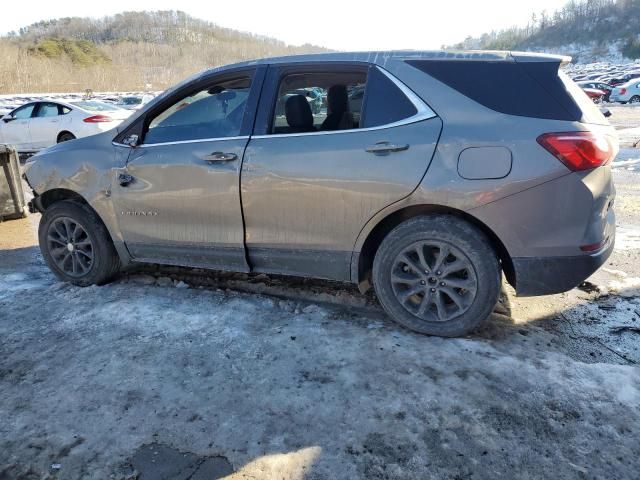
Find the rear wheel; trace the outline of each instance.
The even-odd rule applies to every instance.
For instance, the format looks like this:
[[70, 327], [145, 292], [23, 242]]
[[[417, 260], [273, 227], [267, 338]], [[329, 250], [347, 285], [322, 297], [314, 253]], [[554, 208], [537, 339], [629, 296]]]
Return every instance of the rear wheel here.
[[88, 206], [75, 202], [66, 200], [54, 204], [45, 211], [40, 222], [38, 235], [40, 247], [44, 258], [50, 268], [59, 279], [81, 286], [106, 283], [117, 273], [120, 265], [119, 258], [105, 227], [99, 218]]
[[629, 103], [635, 104], [640, 103], [640, 96], [634, 95], [636, 96], [631, 97], [631, 100], [630, 98]]
[[490, 315], [498, 300], [501, 283], [501, 272], [499, 262], [486, 236], [475, 227], [456, 217], [443, 215], [416, 217], [401, 224], [388, 234], [381, 244], [374, 259], [373, 280], [376, 293], [383, 307], [396, 322], [412, 330], [425, 334], [452, 337], [466, 334], [478, 328]]
[[72, 133], [68, 132], [63, 132], [58, 136], [57, 143], [61, 143], [67, 141], [72, 140], [76, 138]]

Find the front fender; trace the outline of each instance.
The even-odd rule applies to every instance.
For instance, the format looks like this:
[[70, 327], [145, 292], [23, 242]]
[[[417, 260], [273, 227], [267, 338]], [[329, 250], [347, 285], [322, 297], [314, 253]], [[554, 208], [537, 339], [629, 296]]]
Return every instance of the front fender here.
[[[80, 196], [94, 209], [105, 225], [123, 261], [128, 261], [128, 255], [119, 228], [111, 200], [111, 187], [116, 171], [125, 165], [130, 149], [126, 147], [112, 144], [113, 131], [66, 142], [50, 147], [33, 156], [25, 169], [25, 179], [33, 190], [36, 198], [54, 190], [70, 191]], [[36, 200], [36, 206], [40, 203]]]

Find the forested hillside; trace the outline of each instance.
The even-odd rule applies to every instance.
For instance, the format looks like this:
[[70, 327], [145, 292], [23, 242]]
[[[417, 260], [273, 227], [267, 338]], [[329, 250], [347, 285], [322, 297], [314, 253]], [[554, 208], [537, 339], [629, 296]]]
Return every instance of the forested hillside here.
[[96, 90], [142, 90], [149, 84], [151, 89], [163, 89], [188, 75], [206, 68], [232, 62], [269, 56], [322, 51], [322, 48], [309, 45], [291, 47], [278, 40], [227, 29], [177, 11], [159, 11], [155, 12], [128, 12], [98, 19], [73, 17], [41, 22], [25, 27], [0, 39], [0, 93], [80, 91], [89, 88]]
[[572, 0], [554, 12], [543, 11], [533, 13], [527, 25], [514, 27], [499, 31], [493, 31], [476, 38], [469, 37], [451, 48], [512, 49], [550, 51], [573, 55], [577, 60], [594, 61], [601, 57], [612, 57], [631, 59], [640, 58], [640, 0]]

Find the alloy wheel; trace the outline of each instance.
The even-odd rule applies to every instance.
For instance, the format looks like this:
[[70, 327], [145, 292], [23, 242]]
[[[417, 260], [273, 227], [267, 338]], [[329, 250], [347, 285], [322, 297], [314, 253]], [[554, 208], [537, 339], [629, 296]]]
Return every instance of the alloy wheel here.
[[473, 303], [477, 290], [477, 276], [469, 258], [459, 249], [446, 242], [426, 240], [414, 243], [400, 252], [394, 260], [391, 275], [392, 288], [397, 301], [408, 311], [422, 320], [443, 322], [451, 320], [465, 313]]
[[59, 217], [52, 221], [47, 232], [47, 244], [50, 255], [58, 268], [66, 274], [75, 277], [81, 277], [89, 272], [94, 262], [94, 249], [89, 235], [81, 224], [69, 217]]

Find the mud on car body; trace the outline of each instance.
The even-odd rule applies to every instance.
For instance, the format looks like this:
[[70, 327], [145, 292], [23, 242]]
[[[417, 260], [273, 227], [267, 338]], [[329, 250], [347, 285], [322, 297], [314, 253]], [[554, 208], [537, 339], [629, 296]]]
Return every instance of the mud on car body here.
[[[583, 93], [560, 69], [566, 57], [506, 52], [373, 52], [291, 56], [237, 64], [202, 72], [159, 96], [113, 131], [55, 146], [35, 156], [26, 176], [35, 193], [33, 208], [43, 213], [39, 235], [44, 257], [56, 275], [79, 286], [107, 282], [127, 262], [145, 262], [317, 277], [357, 283], [363, 290], [373, 285], [382, 305], [394, 320], [418, 332], [447, 336], [465, 335], [487, 320], [499, 296], [502, 271], [519, 295], [545, 295], [574, 288], [608, 258], [614, 243], [613, 183], [609, 164], [619, 149], [613, 128]], [[313, 90], [326, 99], [326, 108], [313, 112], [303, 92]], [[361, 102], [349, 101], [354, 91], [365, 91]]]

